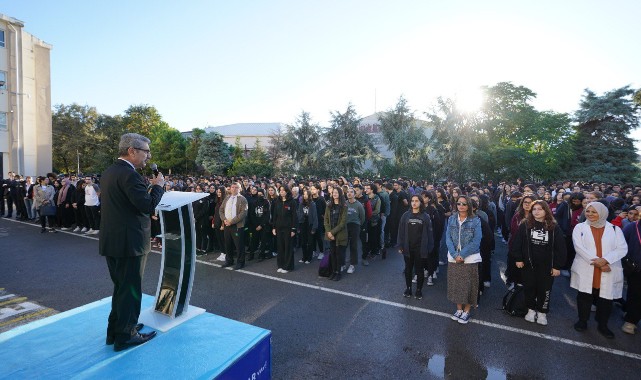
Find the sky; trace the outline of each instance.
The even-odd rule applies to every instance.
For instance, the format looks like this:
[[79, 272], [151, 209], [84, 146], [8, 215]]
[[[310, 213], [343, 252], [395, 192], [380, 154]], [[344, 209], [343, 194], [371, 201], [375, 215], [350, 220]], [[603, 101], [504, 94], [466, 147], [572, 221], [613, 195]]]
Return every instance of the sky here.
[[25, 22], [25, 30], [51, 45], [52, 104], [86, 104], [107, 115], [121, 114], [132, 104], [154, 105], [169, 125], [181, 131], [235, 123], [260, 122], [293, 123], [304, 109], [319, 124], [328, 126], [331, 111], [344, 111], [351, 102], [362, 117], [392, 108], [402, 94], [417, 117], [433, 108], [437, 97], [455, 97], [473, 107], [480, 87], [507, 81], [530, 88], [538, 95], [533, 103], [538, 109], [570, 113], [578, 109], [585, 88], [600, 94], [626, 85], [641, 88], [641, 53], [638, 35], [641, 0], [492, 1], [362, 0], [165, 1], [131, 0], [92, 1], [80, 0], [0, 0], [0, 12]]

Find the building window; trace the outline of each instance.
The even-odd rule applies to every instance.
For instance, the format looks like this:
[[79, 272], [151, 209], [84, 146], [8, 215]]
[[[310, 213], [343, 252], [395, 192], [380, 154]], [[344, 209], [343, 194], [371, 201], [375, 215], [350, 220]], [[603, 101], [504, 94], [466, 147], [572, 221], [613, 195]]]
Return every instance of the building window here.
[[0, 71], [0, 89], [2, 90], [6, 90], [7, 88], [6, 77], [7, 79], [7, 73], [4, 71]]
[[0, 112], [0, 131], [6, 131], [7, 129], [7, 113], [5, 112]]
[[5, 47], [5, 31], [1, 29], [0, 30], [0, 47]]

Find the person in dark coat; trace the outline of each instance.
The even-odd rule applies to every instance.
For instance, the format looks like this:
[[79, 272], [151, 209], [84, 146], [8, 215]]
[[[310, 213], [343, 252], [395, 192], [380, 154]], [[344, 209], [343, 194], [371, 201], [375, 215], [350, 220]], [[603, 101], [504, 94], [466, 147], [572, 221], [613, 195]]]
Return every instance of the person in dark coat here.
[[311, 263], [313, 248], [315, 242], [314, 238], [318, 227], [318, 220], [316, 206], [310, 190], [304, 190], [302, 202], [298, 205], [297, 212], [298, 223], [299, 223], [298, 233], [301, 237], [302, 252], [303, 254], [299, 262], [307, 264]]
[[272, 206], [273, 223], [272, 230], [273, 235], [276, 236], [278, 254], [277, 259], [278, 273], [287, 273], [294, 269], [293, 240], [297, 230], [297, 201], [292, 198], [292, 193], [288, 186], [284, 185], [279, 187], [279, 197]]
[[415, 271], [417, 277], [417, 287], [415, 295], [416, 299], [422, 299], [422, 289], [424, 282], [424, 268], [426, 267], [428, 256], [434, 248], [434, 242], [432, 226], [430, 216], [426, 213], [422, 199], [419, 195], [412, 195], [410, 202], [410, 209], [403, 214], [400, 218], [397, 237], [398, 241], [399, 253], [403, 254], [405, 264], [405, 268], [404, 272], [405, 276], [406, 289], [404, 293], [405, 297], [412, 297], [412, 276]]
[[147, 255], [150, 250], [151, 219], [150, 215], [160, 201], [163, 194], [164, 177], [160, 173], [151, 180], [152, 186], [148, 189], [144, 179], [135, 169], [145, 167], [151, 156], [149, 148], [150, 139], [138, 134], [128, 133], [122, 136], [119, 145], [119, 159], [102, 173], [101, 181], [102, 191], [101, 222], [99, 236], [99, 254], [105, 256], [114, 287], [112, 299], [112, 306], [108, 321], [106, 344], [114, 344], [114, 352], [147, 342], [155, 336], [156, 332], [140, 333], [142, 325], [138, 324], [142, 295], [142, 279]]

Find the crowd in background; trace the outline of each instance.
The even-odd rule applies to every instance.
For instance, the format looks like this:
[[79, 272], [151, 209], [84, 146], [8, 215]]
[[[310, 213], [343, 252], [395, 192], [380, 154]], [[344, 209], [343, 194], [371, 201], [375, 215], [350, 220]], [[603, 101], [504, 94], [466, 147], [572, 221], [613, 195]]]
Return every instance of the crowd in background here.
[[[439, 276], [439, 267], [447, 265], [448, 299], [457, 305], [452, 320], [466, 324], [484, 289], [492, 285], [492, 255], [497, 243], [506, 244], [509, 252], [503, 279], [509, 289], [523, 285], [528, 309], [525, 320], [546, 326], [553, 280], [557, 276], [571, 277], [570, 285], [577, 290], [578, 321], [574, 326], [577, 331], [585, 331], [590, 310], [595, 309], [599, 333], [610, 338], [614, 336], [607, 324], [614, 301], [621, 303], [626, 311], [623, 332], [634, 334], [641, 316], [641, 231], [638, 221], [641, 210], [641, 186], [619, 184], [558, 182], [539, 184], [498, 182], [437, 183], [407, 179], [312, 178], [196, 177], [170, 175], [165, 177], [165, 191], [201, 192], [210, 194], [193, 204], [197, 255], [217, 253], [223, 267], [241, 269], [250, 262], [276, 258], [277, 273], [285, 274], [295, 269], [296, 257], [300, 266], [320, 260], [319, 274], [335, 281], [357, 272], [359, 264], [366, 267], [375, 259], [385, 260], [389, 252], [402, 252], [405, 263], [405, 296], [421, 299], [424, 285], [431, 286]], [[100, 227], [100, 177], [50, 174], [33, 178], [11, 173], [2, 182], [1, 216], [40, 223], [42, 233], [63, 230], [91, 235], [97, 234]], [[158, 215], [151, 215], [153, 244], [160, 249], [162, 243]], [[624, 270], [627, 283], [627, 299], [623, 300]]]

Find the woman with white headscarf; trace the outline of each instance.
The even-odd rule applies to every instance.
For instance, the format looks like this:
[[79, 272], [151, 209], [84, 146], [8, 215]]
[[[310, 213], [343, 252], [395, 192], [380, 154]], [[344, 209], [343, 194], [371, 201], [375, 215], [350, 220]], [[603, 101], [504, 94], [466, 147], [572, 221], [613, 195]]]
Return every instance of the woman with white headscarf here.
[[572, 265], [571, 287], [578, 290], [577, 305], [579, 321], [574, 325], [576, 331], [586, 331], [591, 307], [594, 302], [597, 306], [596, 315], [599, 333], [608, 338], [614, 338], [614, 335], [607, 325], [612, 309], [612, 300], [622, 298], [623, 282], [623, 275], [621, 260], [627, 253], [627, 244], [621, 229], [606, 221], [608, 210], [606, 206], [599, 202], [591, 202], [586, 208], [585, 213], [586, 221], [577, 225], [572, 234], [576, 257]]

